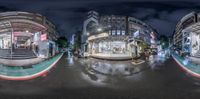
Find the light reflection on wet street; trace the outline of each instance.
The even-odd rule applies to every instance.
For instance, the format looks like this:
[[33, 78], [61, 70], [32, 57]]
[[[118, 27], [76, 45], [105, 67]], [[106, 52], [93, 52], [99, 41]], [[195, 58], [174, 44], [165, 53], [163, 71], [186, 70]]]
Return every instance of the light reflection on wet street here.
[[70, 58], [64, 55], [57, 65], [46, 76], [31, 80], [27, 81], [10, 81], [0, 80], [0, 89], [1, 97], [5, 97], [12, 98], [10, 97], [29, 98], [29, 99], [36, 98], [45, 98], [52, 99], [50, 98], [79, 99], [141, 99], [172, 99], [176, 98], [183, 99], [197, 99], [200, 95], [200, 80], [190, 77], [179, 68], [172, 58], [166, 60], [153, 55], [148, 62], [135, 66], [131, 64], [131, 61], [112, 61], [102, 60], [91, 58]]

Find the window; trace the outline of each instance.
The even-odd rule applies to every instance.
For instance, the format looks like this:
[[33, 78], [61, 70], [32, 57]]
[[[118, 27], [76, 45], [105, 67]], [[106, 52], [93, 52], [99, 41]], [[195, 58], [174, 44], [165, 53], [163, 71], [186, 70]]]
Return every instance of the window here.
[[115, 30], [112, 30], [112, 35], [115, 35]]
[[109, 32], [109, 35], [111, 35], [111, 31], [109, 30], [108, 34]]
[[123, 29], [122, 34], [123, 35], [125, 35], [125, 31]]
[[117, 30], [117, 35], [120, 35], [120, 30]]

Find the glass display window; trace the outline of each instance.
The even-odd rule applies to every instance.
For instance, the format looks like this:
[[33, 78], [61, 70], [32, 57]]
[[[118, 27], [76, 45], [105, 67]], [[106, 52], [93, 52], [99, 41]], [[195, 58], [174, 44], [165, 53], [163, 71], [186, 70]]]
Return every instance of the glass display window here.
[[11, 48], [11, 33], [3, 33], [1, 34], [0, 35], [0, 48], [3, 49], [7, 49]]
[[114, 54], [120, 54], [125, 53], [126, 47], [126, 43], [122, 41], [115, 41], [111, 42], [111, 47], [113, 55]]

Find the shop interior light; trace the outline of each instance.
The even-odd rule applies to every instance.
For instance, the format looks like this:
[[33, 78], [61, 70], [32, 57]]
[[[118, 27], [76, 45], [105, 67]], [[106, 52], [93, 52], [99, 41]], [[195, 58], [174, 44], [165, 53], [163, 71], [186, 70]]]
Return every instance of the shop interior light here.
[[26, 34], [27, 33], [30, 31], [26, 30]]
[[88, 32], [87, 35], [88, 36], [91, 34]]
[[97, 30], [98, 32], [102, 31], [102, 28], [98, 28]]

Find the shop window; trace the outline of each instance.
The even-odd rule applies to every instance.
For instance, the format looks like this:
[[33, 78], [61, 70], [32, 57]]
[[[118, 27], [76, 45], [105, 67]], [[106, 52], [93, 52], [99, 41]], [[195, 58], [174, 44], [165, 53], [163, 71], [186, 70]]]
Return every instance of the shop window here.
[[109, 35], [111, 35], [111, 31], [109, 30], [108, 34], [109, 32]]
[[8, 34], [6, 33], [2, 33], [4, 34], [0, 34], [0, 37], [3, 37], [1, 38], [0, 39], [0, 49], [7, 49], [11, 48], [11, 37], [9, 33]]
[[115, 35], [115, 30], [112, 30], [112, 35]]
[[117, 35], [120, 35], [120, 30], [117, 30]]
[[125, 35], [125, 31], [123, 29], [122, 34], [123, 35]]
[[115, 41], [111, 42], [112, 47], [111, 45], [112, 54], [125, 54], [126, 50], [125, 52], [126, 48], [126, 43], [121, 41]]

